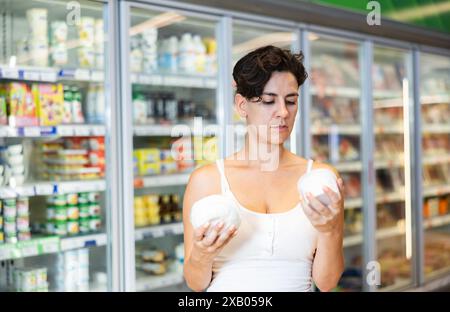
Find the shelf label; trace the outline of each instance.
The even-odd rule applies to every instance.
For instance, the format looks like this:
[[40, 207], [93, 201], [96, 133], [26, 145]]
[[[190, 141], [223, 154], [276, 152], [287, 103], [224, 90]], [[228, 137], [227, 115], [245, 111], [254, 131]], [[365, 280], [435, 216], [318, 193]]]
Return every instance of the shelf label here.
[[78, 136], [89, 136], [90, 134], [89, 128], [84, 126], [78, 126], [74, 128], [75, 132], [75, 135]]
[[41, 132], [39, 127], [23, 127], [23, 136], [28, 137], [37, 137], [41, 136]]
[[53, 190], [54, 186], [51, 184], [37, 184], [35, 187], [35, 194], [38, 195], [51, 195], [53, 194]]
[[57, 79], [57, 73], [55, 72], [41, 72], [40, 75], [40, 80], [42, 81], [55, 82]]
[[7, 79], [19, 79], [19, 73], [18, 69], [14, 68], [10, 68], [6, 67], [1, 69], [1, 77]]
[[93, 136], [104, 136], [105, 134], [105, 127], [103, 126], [92, 126], [92, 127], [91, 131]]
[[39, 253], [38, 245], [36, 241], [32, 241], [28, 242], [23, 242], [19, 243], [19, 248], [23, 257], [26, 257], [38, 255]]
[[84, 247], [93, 247], [97, 246], [97, 243], [95, 239], [91, 240], [88, 240], [84, 241]]
[[0, 260], [4, 260], [12, 258], [11, 255], [11, 251], [12, 247], [10, 245], [6, 244], [7, 245], [0, 245]]
[[7, 198], [16, 198], [17, 196], [16, 191], [15, 193], [14, 189], [7, 187], [3, 188], [0, 188], [0, 198], [6, 199]]
[[216, 88], [217, 86], [217, 82], [215, 78], [207, 79], [205, 77], [204, 82], [204, 86], [207, 88]]
[[39, 72], [31, 71], [26, 71], [26, 69], [23, 73], [23, 76], [24, 80], [31, 80], [36, 81], [40, 80], [41, 76]]
[[153, 75], [151, 76], [150, 77], [150, 84], [157, 85], [162, 85], [163, 83], [163, 81], [162, 76], [158, 75]]
[[73, 136], [74, 132], [74, 130], [72, 126], [58, 126], [57, 129], [57, 134], [60, 136]]
[[165, 233], [163, 229], [158, 227], [152, 230], [153, 234], [153, 237], [160, 237], [164, 236]]
[[16, 190], [17, 195], [21, 196], [25, 196], [25, 197], [29, 196], [33, 196], [35, 195], [34, 188], [33, 186], [19, 186], [15, 188]]
[[77, 69], [76, 71], [75, 69], [74, 78], [76, 80], [90, 80], [90, 75], [89, 70], [85, 69]]
[[0, 127], [0, 137], [7, 137], [8, 135], [8, 128], [6, 127]]
[[59, 243], [59, 239], [45, 239], [47, 240], [42, 240], [40, 244], [41, 246], [41, 253], [47, 254], [48, 253], [55, 253], [59, 252], [60, 248]]
[[151, 84], [152, 82], [151, 77], [147, 75], [140, 75], [139, 78], [139, 83], [144, 84]]

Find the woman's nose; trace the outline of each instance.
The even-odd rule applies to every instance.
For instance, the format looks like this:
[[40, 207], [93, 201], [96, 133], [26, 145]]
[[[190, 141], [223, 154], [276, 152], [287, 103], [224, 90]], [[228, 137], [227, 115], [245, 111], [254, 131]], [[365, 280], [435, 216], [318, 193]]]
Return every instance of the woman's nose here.
[[281, 117], [283, 118], [287, 117], [289, 113], [286, 107], [286, 105], [283, 101], [278, 105], [277, 110], [277, 117]]

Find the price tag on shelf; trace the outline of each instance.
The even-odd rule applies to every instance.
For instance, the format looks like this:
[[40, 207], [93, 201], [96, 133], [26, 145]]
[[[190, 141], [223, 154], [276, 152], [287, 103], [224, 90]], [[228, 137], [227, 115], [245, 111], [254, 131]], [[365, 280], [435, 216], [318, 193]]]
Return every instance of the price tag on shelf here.
[[105, 134], [105, 127], [103, 126], [92, 126], [91, 129], [91, 134], [94, 136], [104, 136]]
[[60, 136], [73, 136], [74, 134], [74, 130], [73, 126], [58, 126], [57, 129], [57, 135]]
[[16, 192], [18, 196], [22, 196], [27, 197], [36, 195], [35, 194], [34, 187], [32, 186], [19, 186], [15, 188]]
[[199, 78], [185, 78], [185, 81], [184, 81], [186, 85], [196, 87], [204, 87], [204, 83], [203, 79]]
[[78, 126], [74, 127], [75, 136], [89, 136], [90, 134], [89, 127], [83, 126]]
[[41, 81], [54, 82], [57, 80], [57, 73], [55, 72], [46, 72], [44, 71], [40, 73], [40, 79]]
[[165, 233], [163, 229], [159, 227], [156, 227], [156, 228], [152, 230], [153, 234], [153, 237], [160, 237], [164, 236]]
[[77, 69], [76, 71], [75, 69], [74, 78], [76, 80], [90, 80], [90, 74], [89, 70], [85, 69]]
[[4, 199], [11, 198], [16, 198], [17, 196], [17, 195], [14, 189], [9, 187], [5, 187], [1, 188], [0, 186], [0, 198]]
[[104, 191], [106, 188], [106, 182], [104, 181], [95, 181], [97, 182], [93, 182], [92, 191]]
[[45, 239], [41, 240], [40, 245], [41, 253], [45, 254], [52, 253], [56, 253], [60, 251], [59, 239], [55, 239], [51, 238], [53, 239]]
[[163, 79], [161, 75], [151, 75], [150, 78], [150, 84], [155, 85], [162, 85], [163, 83]]
[[183, 226], [180, 222], [180, 224], [176, 224], [172, 229], [171, 232], [174, 234], [179, 235], [177, 234], [182, 234], [183, 232]]
[[35, 185], [35, 194], [38, 195], [52, 195], [53, 193], [54, 186], [51, 184], [39, 184]]
[[39, 127], [24, 127], [23, 130], [23, 136], [28, 137], [39, 137], [41, 136], [41, 132]]
[[139, 83], [144, 84], [150, 84], [151, 82], [151, 77], [147, 75], [139, 75]]
[[209, 88], [216, 88], [217, 86], [217, 80], [215, 78], [211, 78], [209, 79], [205, 78], [204, 81], [204, 87]]
[[19, 71], [17, 68], [13, 68], [5, 67], [1, 69], [1, 77], [5, 79], [19, 79]]
[[82, 238], [67, 238], [61, 240], [61, 250], [63, 251], [75, 249], [83, 247], [83, 241], [80, 239]]
[[34, 256], [38, 255], [39, 253], [38, 245], [36, 241], [31, 241], [29, 242], [23, 242], [19, 243], [19, 248], [23, 257], [27, 257]]
[[23, 76], [24, 80], [28, 80], [37, 81], [41, 80], [41, 76], [39, 72], [33, 71], [29, 71], [25, 70], [23, 73]]
[[101, 71], [97, 71], [95, 70], [91, 72], [91, 80], [96, 82], [100, 82], [104, 81], [104, 73]]

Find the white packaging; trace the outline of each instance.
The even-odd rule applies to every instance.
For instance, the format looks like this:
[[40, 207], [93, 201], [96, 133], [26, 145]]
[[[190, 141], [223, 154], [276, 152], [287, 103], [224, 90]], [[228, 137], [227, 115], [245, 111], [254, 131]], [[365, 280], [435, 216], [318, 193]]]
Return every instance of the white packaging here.
[[78, 261], [79, 267], [85, 268], [89, 266], [89, 250], [87, 249], [80, 249], [76, 252], [78, 252]]
[[95, 40], [94, 37], [95, 32], [94, 28], [95, 26], [95, 22], [94, 18], [86, 16], [82, 16], [84, 17], [81, 17], [80, 22], [78, 28], [78, 32], [80, 44], [83, 47], [93, 48]]
[[94, 66], [95, 60], [95, 52], [93, 48], [94, 47], [83, 47], [78, 49], [78, 58], [80, 67], [85, 68], [89, 68]]
[[31, 38], [47, 38], [48, 33], [47, 9], [39, 8], [35, 8], [27, 10], [26, 14], [29, 27], [29, 33]]
[[95, 109], [95, 118], [96, 122], [101, 123], [105, 122], [105, 96], [104, 89], [103, 85], [98, 85], [97, 88], [96, 104]]
[[102, 48], [103, 50], [104, 32], [105, 32], [104, 28], [104, 24], [102, 19], [96, 19], [94, 23], [95, 32], [94, 37], [94, 41], [95, 45]]
[[133, 107], [134, 123], [137, 124], [145, 124], [147, 120], [147, 102], [146, 102], [144, 97], [142, 96], [137, 96], [133, 101]]
[[143, 55], [142, 51], [139, 46], [134, 48], [132, 48], [130, 55], [130, 68], [131, 72], [140, 72], [142, 71], [142, 67]]
[[205, 72], [206, 58], [206, 48], [203, 43], [200, 36], [199, 35], [195, 35], [193, 39], [194, 44], [195, 56], [195, 70], [196, 72], [201, 73]]
[[51, 34], [50, 39], [51, 44], [64, 43], [67, 41], [68, 28], [67, 25], [65, 21], [52, 21], [50, 25]]
[[297, 188], [303, 199], [307, 202], [310, 202], [306, 196], [307, 193], [312, 193], [313, 196], [318, 198], [323, 204], [327, 205], [331, 204], [328, 197], [324, 191], [322, 187], [327, 186], [335, 192], [339, 194], [336, 175], [331, 171], [327, 169], [314, 169], [307, 173], [302, 176], [299, 180], [297, 184]]
[[56, 43], [58, 44], [53, 44], [51, 47], [51, 57], [53, 65], [66, 65], [68, 61], [68, 51], [67, 47], [65, 43]]
[[223, 220], [224, 224], [220, 233], [221, 234], [227, 230], [229, 226], [233, 225], [237, 228], [239, 228], [241, 221], [238, 211], [237, 204], [229, 197], [222, 195], [214, 195], [210, 195], [203, 198], [194, 203], [191, 209], [190, 221], [195, 229], [203, 225], [207, 222], [211, 222], [206, 235], [213, 229], [215, 225]]
[[183, 33], [179, 46], [178, 57], [178, 71], [186, 73], [190, 73], [194, 72], [195, 68], [195, 59], [194, 46], [192, 41], [192, 37], [190, 33]]
[[28, 48], [29, 46], [30, 65], [39, 66], [45, 67], [48, 66], [49, 48], [47, 40], [34, 40], [30, 42], [29, 43]]

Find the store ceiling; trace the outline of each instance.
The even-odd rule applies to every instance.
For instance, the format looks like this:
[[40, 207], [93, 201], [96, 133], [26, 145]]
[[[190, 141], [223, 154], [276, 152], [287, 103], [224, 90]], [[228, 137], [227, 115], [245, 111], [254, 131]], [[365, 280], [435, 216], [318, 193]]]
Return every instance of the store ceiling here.
[[[391, 19], [397, 21], [447, 33], [450, 33], [450, 0], [377, 0], [380, 5], [382, 19]], [[296, 0], [306, 2], [327, 6], [337, 7], [363, 13], [369, 12], [366, 6], [369, 1], [341, 0]]]

